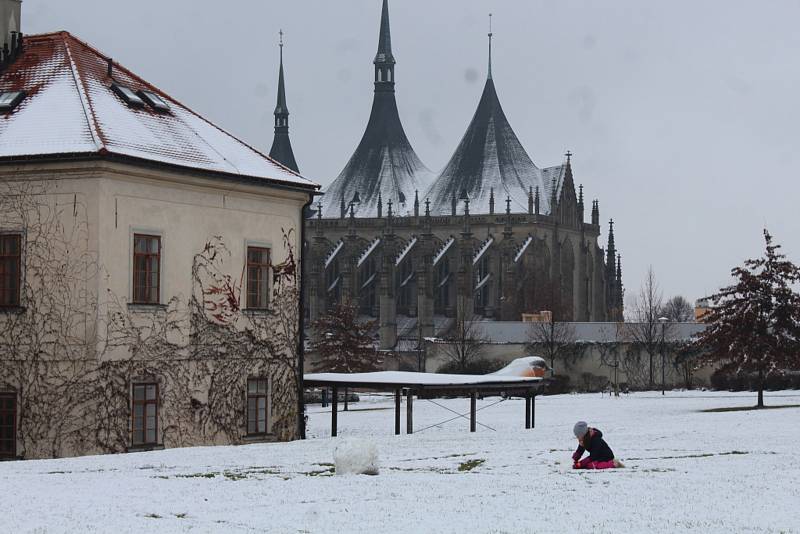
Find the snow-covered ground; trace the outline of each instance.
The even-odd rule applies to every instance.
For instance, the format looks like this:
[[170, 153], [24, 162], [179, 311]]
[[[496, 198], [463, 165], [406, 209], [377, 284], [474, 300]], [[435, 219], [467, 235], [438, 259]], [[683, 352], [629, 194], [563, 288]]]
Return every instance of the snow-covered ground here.
[[[330, 411], [311, 406], [309, 441], [232, 447], [177, 449], [145, 453], [57, 460], [0, 463], [0, 489], [3, 506], [1, 526], [4, 532], [370, 532], [667, 532], [800, 532], [800, 408], [708, 413], [703, 409], [753, 405], [754, 394], [695, 392], [670, 392], [665, 398], [654, 392], [611, 398], [598, 395], [568, 395], [537, 398], [535, 430], [524, 430], [524, 402], [491, 398], [479, 401], [478, 421], [488, 426], [471, 435], [463, 418], [410, 435], [394, 436], [392, 404], [389, 398], [372, 397], [352, 406], [353, 410], [339, 415], [340, 438], [329, 439]], [[580, 418], [601, 429], [626, 469], [592, 472], [571, 470], [570, 456], [575, 444], [571, 426]], [[381, 471], [379, 476], [331, 476], [334, 445], [348, 435], [373, 438], [379, 448]], [[420, 430], [456, 415], [420, 399], [415, 404], [415, 427]], [[800, 391], [769, 393], [767, 404], [800, 404]], [[462, 414], [468, 410], [467, 399], [436, 401]]]

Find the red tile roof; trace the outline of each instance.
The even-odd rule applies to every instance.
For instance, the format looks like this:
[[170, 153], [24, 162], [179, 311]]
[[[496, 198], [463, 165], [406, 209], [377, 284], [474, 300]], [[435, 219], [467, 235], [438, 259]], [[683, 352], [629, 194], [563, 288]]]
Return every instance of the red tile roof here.
[[[119, 64], [114, 62], [112, 76], [108, 76], [108, 57], [66, 31], [25, 37], [23, 53], [0, 76], [0, 92], [24, 90], [28, 95], [14, 110], [0, 115], [0, 160], [36, 157], [116, 156], [215, 173], [314, 189], [319, 186], [282, 165], [213, 124]], [[156, 93], [169, 103], [171, 111], [161, 113], [148, 106], [137, 108], [130, 107], [110, 89], [112, 82], [135, 90], [147, 90]]]

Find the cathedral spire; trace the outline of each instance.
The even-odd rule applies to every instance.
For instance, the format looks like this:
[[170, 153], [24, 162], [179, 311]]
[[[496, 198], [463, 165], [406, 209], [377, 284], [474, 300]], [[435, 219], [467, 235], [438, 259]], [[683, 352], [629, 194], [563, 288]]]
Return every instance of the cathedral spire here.
[[[392, 53], [389, 19], [388, 0], [383, 0], [377, 53], [374, 59], [374, 93], [371, 113], [361, 140], [345, 167], [325, 191], [326, 197], [334, 202], [340, 197], [348, 198], [358, 189], [362, 195], [362, 202], [356, 209], [356, 217], [374, 217], [377, 211], [377, 199], [380, 192], [384, 203], [393, 202], [395, 212], [399, 217], [413, 214], [413, 201], [416, 190], [423, 192], [428, 190], [432, 177], [430, 172], [421, 161], [408, 140], [399, 116], [395, 92], [395, 59]], [[335, 210], [327, 209], [324, 217], [335, 217]]]
[[609, 230], [607, 244], [607, 250], [606, 267], [608, 275], [609, 287], [613, 287], [613, 282], [616, 278], [616, 252], [614, 232], [614, 223], [612, 218], [609, 222]]
[[493, 35], [492, 28], [492, 13], [489, 13], [489, 28], [488, 37], [489, 41], [488, 42], [489, 46], [488, 53], [488, 65], [487, 78], [492, 80], [492, 39]]
[[283, 61], [283, 30], [279, 32], [280, 38], [279, 43], [280, 59], [277, 101], [274, 113], [274, 138], [271, 150], [269, 156], [280, 163], [298, 173], [298, 167], [292, 149], [288, 131], [289, 128], [288, 123], [289, 112], [286, 100]]
[[388, 0], [383, 0], [382, 12], [381, 17], [378, 48], [374, 61], [375, 69], [375, 91], [385, 90], [394, 91], [394, 67], [396, 62], [392, 53], [391, 46], [391, 36], [388, 6]]
[[286, 103], [284, 79], [283, 58], [283, 32], [281, 29], [279, 32], [279, 79], [277, 99], [277, 103], [274, 114], [277, 116], [285, 114], [288, 115], [288, 107]]

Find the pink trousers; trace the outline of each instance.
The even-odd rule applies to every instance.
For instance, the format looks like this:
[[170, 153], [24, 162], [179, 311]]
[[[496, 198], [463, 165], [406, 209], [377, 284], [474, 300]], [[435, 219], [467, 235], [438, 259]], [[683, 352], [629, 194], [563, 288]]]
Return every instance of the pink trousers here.
[[580, 461], [576, 464], [575, 468], [582, 469], [605, 469], [614, 468], [614, 460], [604, 461], [592, 461], [589, 456]]

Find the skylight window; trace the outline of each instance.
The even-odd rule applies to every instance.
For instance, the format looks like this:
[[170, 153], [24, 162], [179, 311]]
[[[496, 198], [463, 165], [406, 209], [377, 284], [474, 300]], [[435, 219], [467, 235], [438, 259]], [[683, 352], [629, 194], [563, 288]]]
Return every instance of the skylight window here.
[[138, 91], [138, 95], [152, 107], [157, 110], [162, 111], [169, 111], [170, 107], [168, 103], [162, 97], [155, 93], [151, 91], [143, 90]]
[[134, 91], [127, 87], [114, 83], [111, 87], [113, 91], [125, 101], [129, 106], [134, 107], [144, 107], [144, 102]]
[[26, 94], [24, 91], [9, 91], [0, 93], [0, 112], [9, 111], [13, 110], [21, 101], [25, 98]]

